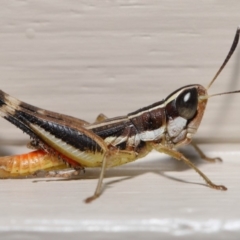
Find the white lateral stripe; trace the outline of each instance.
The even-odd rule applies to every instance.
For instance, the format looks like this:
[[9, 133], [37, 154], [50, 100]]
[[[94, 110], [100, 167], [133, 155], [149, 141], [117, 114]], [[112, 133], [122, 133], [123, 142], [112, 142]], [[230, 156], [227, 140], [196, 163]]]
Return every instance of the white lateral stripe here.
[[187, 120], [181, 117], [177, 117], [177, 118], [170, 120], [169, 121], [167, 125], [167, 130], [170, 137], [175, 137], [179, 135], [182, 130], [186, 127], [187, 121]]
[[139, 144], [141, 139], [140, 138], [139, 134], [137, 134], [133, 136], [129, 138], [128, 137], [128, 142], [129, 146], [134, 146], [135, 147], [139, 145], [137, 144]]
[[89, 125], [83, 126], [87, 129], [93, 129], [97, 128], [102, 127], [113, 124], [124, 122], [129, 119], [126, 117], [127, 118], [122, 118], [122, 117], [118, 119], [114, 119], [106, 122], [94, 123]]
[[157, 140], [161, 138], [164, 132], [165, 126], [164, 128], [163, 126], [159, 128], [154, 130], [149, 131], [145, 131], [138, 134], [141, 140], [144, 141], [150, 141]]
[[127, 141], [127, 136], [121, 137], [122, 136], [117, 137], [113, 136], [110, 136], [106, 138], [105, 137], [104, 141], [107, 145], [109, 144], [113, 144], [111, 145], [115, 146], [123, 142]]
[[134, 115], [131, 115], [129, 118], [129, 119], [134, 118], [141, 115], [142, 114], [150, 111], [155, 110], [159, 108], [165, 108], [167, 104], [177, 98], [177, 96], [187, 89], [189, 89], [193, 87], [194, 86], [191, 86], [181, 89], [170, 97], [169, 99], [165, 100], [164, 100], [162, 104], [158, 105], [155, 107], [150, 108], [144, 111], [140, 111], [140, 112]]

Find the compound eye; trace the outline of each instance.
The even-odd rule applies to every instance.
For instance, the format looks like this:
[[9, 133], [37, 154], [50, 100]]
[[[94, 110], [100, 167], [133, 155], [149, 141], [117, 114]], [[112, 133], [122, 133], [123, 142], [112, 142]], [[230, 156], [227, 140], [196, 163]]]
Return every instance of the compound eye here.
[[193, 118], [197, 111], [198, 101], [198, 93], [196, 88], [191, 88], [193, 89], [188, 89], [184, 91], [177, 97], [176, 102], [176, 108], [180, 116], [188, 120], [192, 118]]

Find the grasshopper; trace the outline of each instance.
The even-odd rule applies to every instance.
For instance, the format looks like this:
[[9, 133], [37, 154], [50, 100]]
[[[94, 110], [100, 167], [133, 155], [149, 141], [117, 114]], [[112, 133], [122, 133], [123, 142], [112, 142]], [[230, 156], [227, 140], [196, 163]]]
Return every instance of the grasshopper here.
[[209, 98], [218, 95], [236, 93], [240, 92], [240, 90], [209, 95], [206, 93], [225, 66], [235, 50], [239, 39], [240, 28], [238, 27], [231, 47], [223, 63], [212, 80], [206, 88], [198, 84], [188, 85], [176, 90], [163, 100], [120, 117], [108, 118], [102, 114], [98, 116], [95, 122], [91, 124], [83, 120], [66, 115], [42, 109], [33, 106], [16, 99], [0, 90], [0, 112], [1, 116], [22, 130], [30, 136], [31, 140], [29, 146], [36, 150], [26, 154], [2, 157], [0, 159], [0, 178], [12, 178], [31, 175], [40, 170], [44, 170], [48, 171], [53, 170], [65, 169], [70, 167], [76, 170], [87, 168], [100, 167], [101, 169], [97, 186], [93, 195], [84, 201], [90, 202], [100, 196], [105, 172], [106, 169], [128, 163], [136, 160], [145, 156], [154, 149], [161, 153], [164, 153], [178, 160], [182, 161], [197, 172], [205, 181], [208, 186], [214, 189], [221, 190], [228, 190], [225, 186], [215, 184], [203, 173], [187, 158], [180, 152], [176, 150], [179, 146], [191, 144], [204, 160], [214, 161], [218, 158], [209, 158], [200, 150], [196, 144], [192, 143], [192, 139], [200, 124]]

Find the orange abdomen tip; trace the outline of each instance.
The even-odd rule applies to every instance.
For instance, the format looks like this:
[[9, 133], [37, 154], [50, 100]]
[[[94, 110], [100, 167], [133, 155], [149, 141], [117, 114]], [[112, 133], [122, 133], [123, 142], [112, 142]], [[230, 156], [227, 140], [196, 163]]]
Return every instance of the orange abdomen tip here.
[[0, 157], [0, 178], [5, 178], [18, 177], [32, 175], [37, 171], [41, 170], [45, 170], [53, 168], [60, 168], [64, 166], [66, 167], [62, 160], [57, 157], [58, 156], [51, 155], [41, 150], [37, 150], [26, 154], [15, 155], [11, 156]]

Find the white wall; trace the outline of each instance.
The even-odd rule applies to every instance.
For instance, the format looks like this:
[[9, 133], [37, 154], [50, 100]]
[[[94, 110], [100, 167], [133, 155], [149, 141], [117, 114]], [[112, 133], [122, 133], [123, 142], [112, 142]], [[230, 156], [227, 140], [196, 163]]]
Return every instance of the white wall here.
[[[162, 99], [176, 89], [184, 85], [196, 83], [207, 85], [223, 61], [230, 47], [237, 27], [240, 23], [240, 0], [227, 1], [153, 0], [37, 0], [2, 0], [0, 6], [0, 88], [10, 94], [22, 100], [37, 106], [75, 116], [92, 122], [101, 111], [110, 117], [122, 115]], [[239, 238], [240, 229], [239, 186], [240, 94], [211, 99], [204, 119], [196, 137], [200, 143], [213, 142], [209, 145], [200, 144], [204, 151], [212, 156], [221, 156], [225, 161], [221, 164], [206, 164], [193, 154], [190, 158], [214, 183], [229, 186], [228, 192], [219, 192], [206, 187], [199, 176], [180, 162], [176, 162], [168, 156], [156, 154], [132, 164], [109, 171], [104, 181], [106, 187], [103, 196], [90, 205], [83, 204], [83, 200], [94, 192], [99, 172], [88, 172], [79, 180], [66, 181], [62, 180], [30, 179], [0, 181], [0, 231], [1, 239], [32, 239], [44, 237], [44, 239], [94, 239], [133, 239], [171, 239], [181, 237], [185, 239], [228, 239]], [[0, 155], [26, 151], [24, 146], [28, 140], [28, 136], [1, 118], [0, 123]], [[240, 50], [238, 49], [226, 68], [212, 88], [211, 93], [240, 89]], [[191, 148], [186, 148], [188, 157]]]
[[[135, 0], [101, 1], [17, 1], [10, 0], [1, 2], [0, 15], [0, 70], [1, 74], [0, 83], [1, 89], [20, 99], [40, 107], [73, 115], [91, 122], [100, 111], [111, 117], [122, 115], [160, 100], [177, 88], [187, 84], [198, 83], [206, 86], [215, 73], [222, 62], [232, 42], [236, 28], [240, 23], [240, 1], [157, 1], [151, 0], [139, 1]], [[199, 141], [226, 141], [231, 142], [240, 140], [240, 133], [238, 112], [240, 108], [240, 95], [236, 96], [231, 95], [211, 99], [205, 117], [198, 134]], [[239, 63], [240, 54], [239, 49], [210, 91], [213, 93], [240, 88]], [[1, 120], [0, 135], [5, 139], [22, 139], [23, 135], [14, 127]]]

